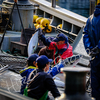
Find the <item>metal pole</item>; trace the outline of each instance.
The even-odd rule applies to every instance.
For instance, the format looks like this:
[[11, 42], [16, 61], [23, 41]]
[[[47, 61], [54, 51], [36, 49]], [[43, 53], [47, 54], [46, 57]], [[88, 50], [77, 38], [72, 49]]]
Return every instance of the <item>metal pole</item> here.
[[15, 2], [11, 11], [11, 13], [9, 17], [9, 19], [6, 26], [5, 25], [5, 29], [0, 43], [0, 50], [1, 48], [2, 42], [3, 42], [6, 31], [7, 28], [11, 18], [13, 11], [13, 10], [15, 6]]
[[56, 8], [56, 0], [52, 0], [52, 7], [55, 8]]
[[19, 9], [18, 8], [17, 2], [15, 2], [16, 4], [17, 9], [20, 20], [22, 27], [24, 34], [27, 46], [28, 46], [28, 42], [26, 38], [27, 38], [26, 35], [24, 27], [22, 21]]
[[94, 11], [95, 7], [95, 1], [97, 0], [90, 0], [90, 15], [92, 15]]

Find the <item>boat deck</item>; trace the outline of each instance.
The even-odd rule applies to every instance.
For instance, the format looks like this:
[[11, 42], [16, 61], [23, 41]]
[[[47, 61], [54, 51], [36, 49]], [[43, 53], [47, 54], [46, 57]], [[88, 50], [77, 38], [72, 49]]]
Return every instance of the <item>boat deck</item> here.
[[[3, 89], [9, 92], [10, 93], [15, 93], [13, 94], [18, 95], [19, 91], [20, 93], [21, 82], [22, 76], [21, 78], [20, 74], [14, 72], [9, 70], [7, 70], [1, 73], [0, 74], [0, 89]], [[57, 79], [58, 77], [60, 81], [65, 82], [64, 74], [63, 73], [58, 73], [60, 74], [56, 75]], [[66, 88], [62, 87], [58, 87], [60, 86], [57, 87], [59, 91], [61, 94], [64, 93], [64, 89]], [[51, 93], [49, 91], [49, 95], [51, 99], [51, 100], [55, 100], [54, 99]], [[76, 65], [79, 67], [80, 67], [80, 65]], [[87, 79], [88, 81], [88, 76]], [[21, 96], [20, 94], [19, 96]], [[22, 100], [24, 100], [23, 98]]]

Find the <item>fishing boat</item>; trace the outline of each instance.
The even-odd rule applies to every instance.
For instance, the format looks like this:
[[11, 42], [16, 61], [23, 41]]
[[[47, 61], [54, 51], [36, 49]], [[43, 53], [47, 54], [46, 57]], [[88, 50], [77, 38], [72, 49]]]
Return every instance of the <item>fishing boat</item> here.
[[[1, 27], [2, 31], [3, 31], [0, 35], [0, 41], [1, 39], [0, 47], [1, 45], [0, 62], [0, 87], [0, 95], [3, 99], [1, 100], [13, 100], [17, 99], [22, 100], [27, 100], [27, 99], [31, 100], [31, 98], [26, 97], [19, 94], [21, 82], [21, 76], [19, 75], [19, 71], [25, 67], [26, 63], [25, 63], [27, 59], [28, 55], [28, 46], [31, 41], [30, 42], [33, 33], [36, 34], [33, 22], [33, 15], [37, 15], [40, 17], [46, 18], [50, 20], [50, 25], [52, 28], [52, 32], [50, 33], [45, 33], [45, 36], [48, 37], [55, 37], [58, 33], [59, 31], [62, 32], [68, 36], [69, 42], [73, 47], [73, 51], [74, 55], [81, 54], [83, 55], [83, 56], [82, 60], [79, 60], [78, 65], [79, 66], [81, 66], [88, 67], [89, 61], [88, 63], [89, 58], [85, 51], [84, 46], [83, 48], [82, 37], [83, 36], [82, 32], [87, 19], [87, 18], [72, 12], [64, 9], [58, 6], [56, 6], [44, 0], [30, 0], [32, 1], [24, 0], [18, 0], [16, 4], [13, 0], [5, 0], [4, 2], [3, 0], [1, 7], [2, 9], [1, 14], [6, 17], [7, 21], [6, 19], [5, 25]], [[60, 76], [58, 74], [58, 77], [60, 77], [60, 82], [64, 81], [64, 76], [63, 78]], [[21, 55], [16, 55], [16, 51], [18, 51], [20, 50]], [[59, 89], [61, 93], [64, 91], [64, 90], [65, 89], [60, 87]], [[56, 27], [60, 24], [62, 24], [62, 28], [58, 28]], [[41, 45], [37, 45], [36, 48], [40, 49], [41, 47]], [[29, 38], [29, 40], [26, 40], [25, 36]], [[8, 25], [5, 27], [6, 23]], [[80, 47], [81, 45], [81, 49], [79, 49]], [[13, 55], [11, 54], [13, 51]], [[3, 23], [0, 24], [3, 25]], [[10, 18], [11, 16], [11, 20]], [[9, 24], [8, 22], [9, 20]], [[14, 53], [15, 51], [15, 55]]]
[[[51, 25], [53, 29], [52, 33], [50, 33], [46, 34], [47, 38], [49, 36], [56, 36], [57, 32], [55, 32], [55, 27], [56, 29], [59, 24], [62, 24], [62, 28], [60, 29], [59, 27], [58, 29], [67, 35], [69, 39], [69, 43], [73, 46], [73, 51], [74, 51], [82, 36], [82, 31], [84, 26], [87, 19], [88, 18], [86, 18], [82, 16], [67, 10], [59, 7], [60, 6], [56, 6], [56, 8], [53, 8], [51, 5], [51, 3], [44, 0], [34, 0], [30, 2], [26, 1], [24, 1], [25, 3], [23, 4], [22, 5], [20, 0], [18, 2], [20, 12], [22, 13], [20, 13], [21, 15], [21, 19], [19, 17], [19, 15], [16, 10], [18, 9], [16, 7], [14, 11], [13, 9], [12, 18], [12, 24], [11, 29], [9, 32], [7, 29], [5, 36], [4, 41], [3, 39], [4, 43], [2, 45], [2, 50], [10, 50], [10, 48], [9, 48], [11, 45], [11, 41], [15, 41], [18, 42], [20, 41], [21, 33], [21, 29], [26, 28], [31, 28], [35, 27], [33, 25], [33, 9], [35, 13], [34, 14], [39, 16], [40, 17], [47, 18], [51, 20], [50, 23], [50, 27]], [[14, 3], [13, 2], [13, 1], [10, 2], [9, 0], [8, 1], [4, 1], [2, 5], [3, 5], [3, 9], [6, 9], [6, 11], [11, 12], [11, 9]], [[20, 19], [21, 21], [22, 19], [23, 27], [21, 24]], [[8, 44], [4, 44], [7, 40]], [[24, 14], [26, 14], [27, 15], [25, 18]], [[0, 37], [1, 38], [2, 38], [2, 34]], [[25, 23], [26, 18], [27, 20]], [[28, 6], [27, 7], [27, 8], [24, 7]], [[24, 12], [27, 11], [27, 13]], [[27, 16], [29, 15], [30, 13], [30, 16]]]

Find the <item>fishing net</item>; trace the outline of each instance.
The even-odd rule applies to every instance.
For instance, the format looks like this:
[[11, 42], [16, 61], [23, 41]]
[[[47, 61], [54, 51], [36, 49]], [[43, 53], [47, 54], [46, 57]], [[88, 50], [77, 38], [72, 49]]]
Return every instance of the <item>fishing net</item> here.
[[[9, 69], [14, 71], [18, 73], [19, 73], [20, 70], [24, 68], [26, 64], [27, 58], [23, 57], [10, 55], [5, 53], [0, 53], [0, 68], [2, 68], [2, 70]], [[6, 66], [8, 67], [3, 67]]]
[[10, 55], [4, 52], [0, 52], [0, 87], [5, 89], [10, 92], [20, 92], [21, 85], [21, 81], [22, 77], [20, 76], [19, 71], [23, 69], [24, 67], [25, 69], [27, 58], [23, 57]]

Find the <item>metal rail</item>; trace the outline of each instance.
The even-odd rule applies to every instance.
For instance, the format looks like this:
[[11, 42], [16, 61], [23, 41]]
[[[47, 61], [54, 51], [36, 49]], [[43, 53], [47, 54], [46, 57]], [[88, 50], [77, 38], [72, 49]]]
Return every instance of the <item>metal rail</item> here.
[[0, 98], [2, 98], [2, 100], [36, 100], [31, 98], [30, 98], [22, 95], [18, 93], [12, 93], [8, 91], [3, 88], [0, 88]]

